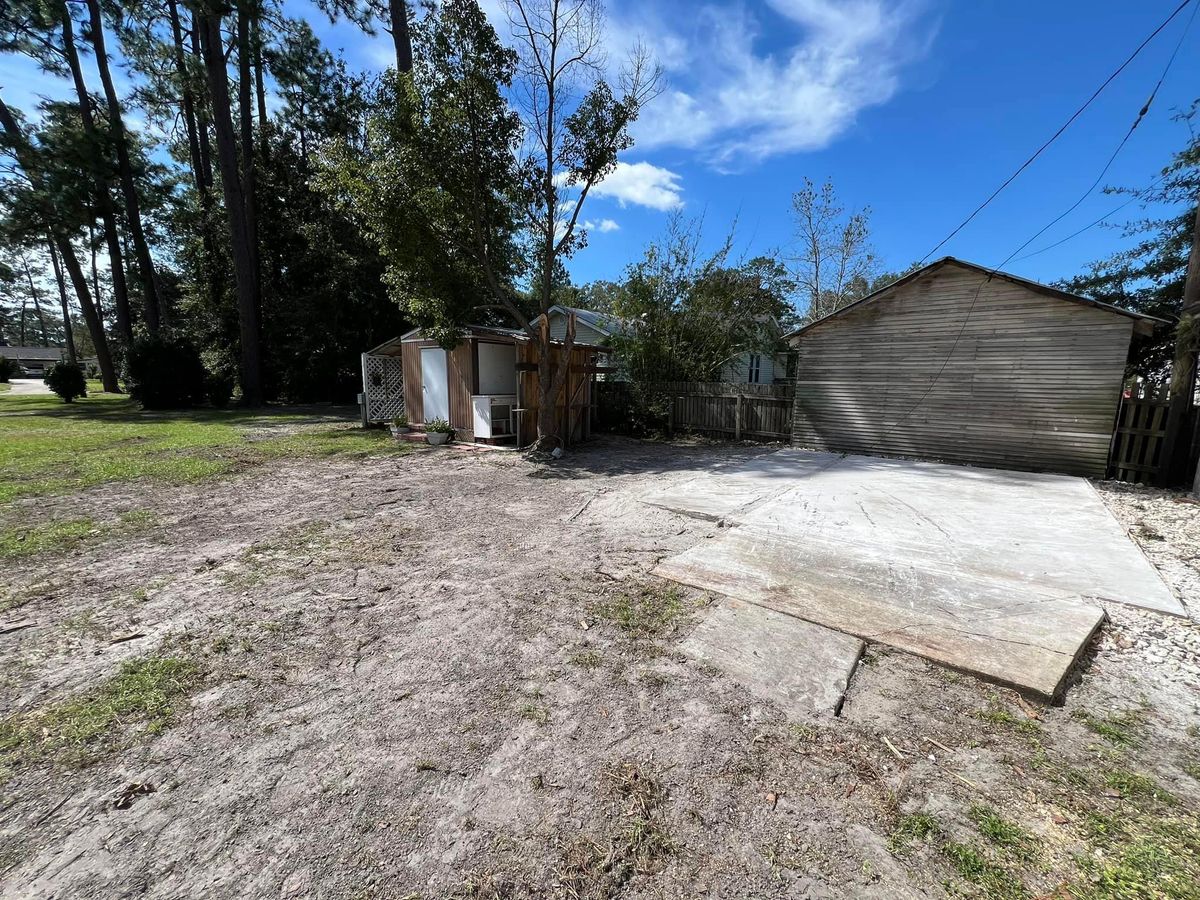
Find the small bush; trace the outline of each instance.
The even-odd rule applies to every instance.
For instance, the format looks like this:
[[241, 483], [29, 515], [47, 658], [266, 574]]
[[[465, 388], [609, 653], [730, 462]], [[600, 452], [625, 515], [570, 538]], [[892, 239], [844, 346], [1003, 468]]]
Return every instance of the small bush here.
[[450, 434], [454, 431], [448, 421], [444, 419], [438, 418], [426, 423], [425, 429], [427, 433], [441, 433]]
[[50, 389], [68, 403], [72, 402], [76, 397], [86, 397], [86, 381], [82, 370], [79, 366], [66, 362], [58, 362], [47, 371], [44, 377], [44, 381]]
[[206, 398], [207, 388], [205, 371], [198, 354], [189, 343], [158, 338], [138, 338], [127, 352], [125, 378], [131, 397], [145, 409], [161, 409], [184, 408], [198, 404]]
[[17, 373], [17, 368], [15, 363], [0, 354], [0, 383], [8, 383]]
[[209, 404], [215, 408], [223, 408], [227, 406], [232, 397], [234, 385], [233, 379], [226, 375], [217, 373], [208, 373], [205, 377], [205, 394]]

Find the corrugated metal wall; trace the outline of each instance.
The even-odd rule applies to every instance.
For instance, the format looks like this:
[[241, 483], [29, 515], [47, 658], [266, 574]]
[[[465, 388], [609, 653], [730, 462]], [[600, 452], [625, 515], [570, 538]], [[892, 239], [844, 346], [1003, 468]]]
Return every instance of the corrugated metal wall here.
[[1051, 296], [950, 263], [803, 333], [796, 340], [798, 359], [792, 439], [796, 445], [856, 452], [926, 457], [998, 467], [1054, 471], [1103, 477], [1134, 323], [1129, 317]]

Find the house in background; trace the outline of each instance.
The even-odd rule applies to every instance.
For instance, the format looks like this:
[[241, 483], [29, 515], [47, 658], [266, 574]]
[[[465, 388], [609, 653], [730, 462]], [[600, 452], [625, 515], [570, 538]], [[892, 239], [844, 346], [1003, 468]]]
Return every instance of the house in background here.
[[[763, 353], [742, 352], [723, 367], [717, 380], [729, 383], [770, 384], [787, 383], [788, 350], [783, 340], [783, 332], [776, 320], [762, 320], [764, 344], [778, 344], [777, 352]], [[556, 340], [565, 340], [568, 316], [574, 314], [576, 318], [576, 342], [605, 346], [610, 344], [613, 337], [624, 334], [628, 326], [613, 316], [585, 309], [556, 305], [550, 309], [548, 315], [551, 337]], [[613, 365], [620, 367], [620, 359], [613, 359]]]
[[24, 374], [29, 377], [42, 377], [48, 369], [56, 363], [67, 360], [67, 352], [65, 348], [53, 347], [35, 347], [13, 346], [0, 344], [0, 355], [17, 365]]

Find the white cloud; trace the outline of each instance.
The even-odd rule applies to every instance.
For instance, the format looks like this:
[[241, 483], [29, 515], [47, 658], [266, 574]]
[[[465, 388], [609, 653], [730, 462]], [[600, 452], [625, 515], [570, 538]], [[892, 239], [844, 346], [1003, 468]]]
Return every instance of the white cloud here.
[[[699, 150], [718, 168], [735, 168], [779, 154], [822, 149], [846, 131], [864, 109], [887, 102], [900, 88], [900, 74], [905, 64], [926, 52], [934, 29], [921, 21], [917, 4], [903, 0], [767, 0], [768, 9], [749, 10], [745, 5], [701, 6], [690, 15], [664, 22], [659, 8], [641, 20], [647, 45], [656, 53], [667, 74], [667, 91], [646, 108], [634, 128], [639, 148], [674, 146]], [[760, 49], [766, 34], [775, 50], [771, 53]], [[627, 34], [635, 27], [625, 22], [616, 33]]]
[[667, 211], [683, 206], [681, 176], [667, 169], [643, 161], [634, 163], [618, 162], [616, 168], [601, 182], [591, 189], [591, 196], [613, 198], [623, 207], [632, 204], [643, 206], [662, 211]]
[[590, 220], [586, 220], [582, 223], [584, 228], [588, 231], [595, 231], [601, 233], [606, 233], [619, 230], [620, 226], [615, 220], [608, 218], [604, 218], [598, 221]]

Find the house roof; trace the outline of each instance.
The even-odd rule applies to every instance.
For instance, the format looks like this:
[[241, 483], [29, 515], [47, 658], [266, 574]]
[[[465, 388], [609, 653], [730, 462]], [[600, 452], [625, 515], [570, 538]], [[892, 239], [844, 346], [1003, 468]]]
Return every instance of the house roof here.
[[607, 336], [624, 332], [624, 327], [620, 320], [613, 316], [607, 314], [580, 308], [565, 306], [556, 304], [550, 308], [549, 313], [558, 312], [564, 315], [575, 314], [578, 319], [593, 329]]
[[[462, 337], [499, 337], [521, 342], [529, 341], [530, 337], [523, 329], [494, 326], [470, 325], [463, 328]], [[397, 355], [402, 342], [423, 340], [422, 329], [418, 327], [385, 342], [376, 347], [366, 351], [367, 355]], [[574, 347], [589, 348], [607, 351], [606, 347], [585, 342], [576, 341]], [[551, 343], [562, 344], [562, 340]]]
[[892, 290], [948, 265], [953, 265], [1019, 285], [1037, 293], [1057, 299], [1089, 306], [1146, 323], [1151, 327], [1158, 324], [1169, 324], [1164, 320], [1063, 291], [1053, 287], [1015, 275], [986, 267], [950, 256], [947, 256], [912, 272], [854, 302], [785, 335], [785, 339], [793, 338], [863, 305], [874, 301]]
[[50, 360], [57, 361], [63, 358], [67, 351], [64, 347], [31, 347], [0, 345], [0, 355], [14, 361], [19, 360]]

